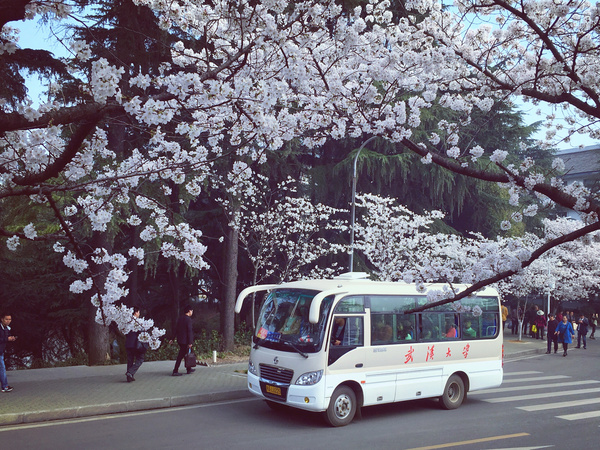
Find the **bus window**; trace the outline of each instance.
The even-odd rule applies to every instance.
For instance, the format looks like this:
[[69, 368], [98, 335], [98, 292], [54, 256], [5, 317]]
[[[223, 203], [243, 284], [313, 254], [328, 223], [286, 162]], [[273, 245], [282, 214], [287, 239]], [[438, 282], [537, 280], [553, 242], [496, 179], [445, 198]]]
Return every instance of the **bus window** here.
[[416, 302], [416, 298], [412, 296], [391, 296], [375, 295], [377, 296], [370, 296], [371, 312], [402, 312], [415, 307]]
[[462, 339], [475, 339], [481, 336], [481, 329], [479, 317], [469, 313], [465, 313], [461, 315], [462, 331]]
[[335, 307], [334, 313], [360, 313], [364, 312], [364, 297], [360, 296], [354, 296], [350, 297], [343, 298]]
[[443, 337], [450, 339], [459, 338], [460, 336], [460, 329], [458, 325], [459, 321], [458, 318], [458, 314], [450, 313], [445, 313], [443, 318], [444, 322], [444, 333]]
[[416, 340], [415, 323], [416, 317], [413, 315], [397, 315], [397, 339], [399, 342], [408, 341], [412, 341]]
[[328, 360], [330, 365], [346, 353], [356, 348], [364, 346], [364, 328], [362, 316], [351, 316], [349, 317], [335, 316], [332, 327]]
[[484, 313], [481, 315], [482, 329], [482, 337], [495, 337], [498, 333], [498, 322], [499, 324], [498, 314], [494, 313]]
[[372, 314], [371, 318], [372, 322], [371, 331], [371, 335], [372, 345], [380, 345], [389, 344], [394, 342], [394, 329], [395, 315], [391, 314]]
[[419, 317], [419, 340], [430, 341], [434, 340], [438, 340], [442, 337], [441, 330], [444, 325], [442, 322], [443, 316], [438, 313], [423, 312]]

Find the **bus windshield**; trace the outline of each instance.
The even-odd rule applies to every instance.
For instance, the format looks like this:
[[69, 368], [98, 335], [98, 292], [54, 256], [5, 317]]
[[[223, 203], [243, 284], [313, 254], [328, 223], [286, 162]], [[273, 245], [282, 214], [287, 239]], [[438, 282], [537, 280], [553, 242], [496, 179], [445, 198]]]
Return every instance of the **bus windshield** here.
[[283, 351], [296, 352], [302, 354], [319, 352], [325, 338], [327, 318], [333, 301], [333, 297], [327, 297], [322, 301], [318, 324], [309, 323], [309, 311], [312, 300], [318, 291], [298, 289], [276, 289], [269, 294], [261, 307], [253, 340], [254, 344]]

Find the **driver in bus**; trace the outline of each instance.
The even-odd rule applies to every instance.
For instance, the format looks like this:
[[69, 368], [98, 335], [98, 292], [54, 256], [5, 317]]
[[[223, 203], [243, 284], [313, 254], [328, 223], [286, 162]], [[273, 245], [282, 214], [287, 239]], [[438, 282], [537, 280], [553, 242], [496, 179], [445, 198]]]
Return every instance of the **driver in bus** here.
[[345, 330], [345, 326], [346, 322], [344, 318], [340, 317], [336, 317], [334, 323], [332, 330], [331, 341], [331, 345], [341, 345], [343, 338]]
[[300, 312], [300, 308], [296, 308], [288, 318], [285, 322], [281, 330], [281, 334], [298, 334], [302, 321], [302, 317]]

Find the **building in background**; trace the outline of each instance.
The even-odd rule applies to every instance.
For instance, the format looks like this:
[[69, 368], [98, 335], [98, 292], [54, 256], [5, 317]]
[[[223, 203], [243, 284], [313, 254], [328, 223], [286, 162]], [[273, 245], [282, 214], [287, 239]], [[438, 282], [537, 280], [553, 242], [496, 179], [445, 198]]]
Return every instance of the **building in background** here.
[[[565, 164], [565, 175], [562, 177], [566, 184], [571, 184], [575, 182], [583, 183], [584, 186], [592, 190], [592, 192], [598, 193], [600, 186], [600, 144], [596, 144], [580, 148], [578, 147], [559, 151], [556, 156], [561, 158]], [[580, 219], [579, 215], [575, 211], [569, 210], [565, 210], [562, 214], [575, 219]]]

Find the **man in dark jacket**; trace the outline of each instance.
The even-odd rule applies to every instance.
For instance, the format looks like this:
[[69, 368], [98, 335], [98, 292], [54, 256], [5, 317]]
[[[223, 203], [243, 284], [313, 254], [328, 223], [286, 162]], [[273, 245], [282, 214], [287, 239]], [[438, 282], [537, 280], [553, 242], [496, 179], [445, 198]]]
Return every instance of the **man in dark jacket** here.
[[[127, 382], [135, 381], [134, 376], [143, 363], [145, 358], [145, 354], [147, 349], [147, 344], [140, 342], [138, 338], [140, 331], [130, 331], [126, 336], [125, 345], [127, 356], [127, 370], [126, 374]], [[132, 322], [140, 318], [140, 308], [133, 306], [133, 315]]]
[[578, 322], [578, 326], [577, 331], [578, 335], [577, 344], [576, 348], [581, 348], [581, 342], [583, 339], [583, 348], [586, 349], [587, 345], [586, 339], [589, 323], [588, 319], [581, 312]]
[[[177, 342], [179, 346], [179, 350], [172, 376], [176, 376], [183, 375], [179, 373], [179, 368], [185, 355], [192, 347], [194, 341], [191, 317], [193, 313], [193, 309], [189, 306], [187, 306], [183, 309], [183, 313], [178, 319], [176, 327], [176, 332]], [[195, 371], [193, 368], [188, 368], [187, 373], [189, 374]]]
[[547, 350], [546, 355], [551, 353], [552, 342], [554, 345], [554, 353], [557, 353], [558, 345], [558, 337], [555, 333], [558, 322], [553, 314], [550, 314], [547, 326]]
[[12, 320], [12, 315], [3, 312], [0, 316], [0, 372], [1, 392], [6, 393], [10, 392], [14, 389], [8, 384], [4, 359], [4, 354], [7, 343], [16, 341], [16, 336], [12, 336], [11, 331], [10, 324]]

